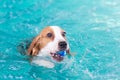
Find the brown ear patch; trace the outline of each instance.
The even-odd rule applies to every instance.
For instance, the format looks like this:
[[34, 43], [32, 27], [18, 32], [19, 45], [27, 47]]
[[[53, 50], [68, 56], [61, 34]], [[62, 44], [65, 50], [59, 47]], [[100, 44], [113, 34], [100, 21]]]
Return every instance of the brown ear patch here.
[[32, 43], [31, 43], [29, 48], [28, 49], [28, 55], [32, 55], [33, 56], [37, 55], [40, 49], [40, 36], [37, 36], [37, 37], [33, 39]]
[[[50, 42], [54, 40], [54, 31], [50, 28], [52, 27], [48, 27], [44, 28], [38, 36], [34, 38], [28, 49], [28, 55], [36, 56], [42, 48], [43, 48]], [[52, 34], [52, 37], [48, 37], [47, 34], [50, 33]]]
[[70, 50], [69, 48], [66, 52], [69, 54], [70, 54]]

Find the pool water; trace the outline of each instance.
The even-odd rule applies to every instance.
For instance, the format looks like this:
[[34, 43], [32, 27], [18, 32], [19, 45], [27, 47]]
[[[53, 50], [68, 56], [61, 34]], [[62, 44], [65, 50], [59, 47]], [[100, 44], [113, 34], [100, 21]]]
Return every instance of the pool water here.
[[[118, 0], [64, 0], [10, 0], [0, 0], [0, 80], [120, 80], [120, 1]], [[21, 42], [24, 40], [29, 39], [37, 35], [44, 27], [50, 25], [54, 25], [61, 26], [67, 33], [67, 37], [70, 44], [71, 49], [71, 53], [72, 52], [76, 53], [76, 55], [65, 60], [61, 63], [56, 63], [56, 66], [54, 68], [50, 69], [43, 67], [30, 64], [26, 57], [26, 56], [21, 55], [17, 50], [16, 46]]]

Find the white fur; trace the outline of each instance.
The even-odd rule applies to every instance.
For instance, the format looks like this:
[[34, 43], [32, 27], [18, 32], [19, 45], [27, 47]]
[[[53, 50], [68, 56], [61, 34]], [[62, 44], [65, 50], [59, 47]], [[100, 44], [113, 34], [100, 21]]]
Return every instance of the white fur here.
[[[55, 36], [55, 37], [53, 41], [48, 43], [43, 49], [42, 48], [38, 55], [39, 56], [52, 56], [50, 54], [51, 52], [54, 53], [57, 51], [58, 51], [58, 43], [61, 41], [66, 41], [61, 34], [61, 29], [57, 26], [49, 26], [53, 29]], [[67, 49], [69, 49], [69, 45], [67, 43]]]
[[[61, 41], [66, 41], [62, 35], [61, 34], [61, 29], [57, 26], [50, 26], [53, 30], [55, 35], [54, 40], [50, 42], [42, 49], [40, 49], [42, 50], [38, 52], [40, 53], [36, 56], [45, 56], [43, 57], [48, 56], [52, 57], [51, 56], [50, 52], [51, 54], [51, 52], [54, 53], [57, 51], [58, 51], [58, 43]], [[42, 66], [46, 66], [48, 68], [55, 67], [53, 65], [55, 64], [52, 63], [47, 61], [41, 60], [34, 60], [36, 61], [32, 61], [35, 63]], [[67, 43], [67, 49], [69, 49], [69, 45]]]
[[34, 63], [40, 66], [43, 66], [49, 68], [53, 68], [54, 66], [55, 65], [51, 62], [46, 60], [41, 59], [43, 60], [37, 59], [33, 60], [32, 63]]

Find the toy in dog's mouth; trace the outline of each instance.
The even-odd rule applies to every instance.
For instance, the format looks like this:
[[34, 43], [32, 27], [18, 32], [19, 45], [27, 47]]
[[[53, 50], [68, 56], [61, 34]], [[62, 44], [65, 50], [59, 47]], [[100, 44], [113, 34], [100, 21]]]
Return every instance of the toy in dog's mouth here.
[[50, 53], [53, 58], [54, 59], [59, 62], [61, 62], [64, 58], [65, 54], [66, 56], [66, 51], [58, 51], [55, 53]]

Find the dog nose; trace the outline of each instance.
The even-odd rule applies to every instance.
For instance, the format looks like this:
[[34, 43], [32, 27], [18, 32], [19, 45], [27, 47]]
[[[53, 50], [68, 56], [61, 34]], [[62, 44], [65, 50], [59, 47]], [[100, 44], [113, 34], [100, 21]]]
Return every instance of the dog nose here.
[[62, 41], [58, 43], [60, 49], [62, 49], [62, 50], [66, 49], [67, 45], [68, 44], [64, 41]]

